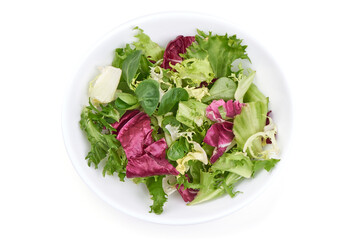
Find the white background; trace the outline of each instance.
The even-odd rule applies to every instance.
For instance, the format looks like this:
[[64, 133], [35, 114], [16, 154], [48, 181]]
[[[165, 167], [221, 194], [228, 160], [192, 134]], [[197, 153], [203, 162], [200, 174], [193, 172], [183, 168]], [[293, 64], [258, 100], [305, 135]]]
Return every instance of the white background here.
[[[200, 1], [63, 1], [0, 1], [0, 96], [1, 108], [0, 225], [0, 239], [198, 239], [223, 239], [227, 238], [240, 239], [359, 239], [360, 209], [359, 96], [360, 16], [357, 1], [217, 1], [204, 3]], [[207, 223], [188, 226], [170, 226], [147, 223], [122, 214], [98, 198], [82, 181], [73, 168], [64, 148], [61, 130], [61, 108], [65, 89], [82, 58], [96, 41], [121, 23], [146, 14], [171, 10], [189, 10], [212, 14], [236, 23], [265, 47], [279, 63], [288, 81], [293, 102], [294, 118], [292, 142], [280, 173], [265, 193], [245, 208], [227, 217]]]

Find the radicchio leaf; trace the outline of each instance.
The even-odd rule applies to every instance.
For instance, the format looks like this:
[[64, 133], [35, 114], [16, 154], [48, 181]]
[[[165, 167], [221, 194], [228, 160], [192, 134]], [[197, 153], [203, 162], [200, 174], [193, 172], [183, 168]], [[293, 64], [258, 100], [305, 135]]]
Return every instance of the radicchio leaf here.
[[181, 196], [185, 202], [189, 202], [193, 201], [197, 194], [199, 190], [195, 189], [187, 188], [186, 190], [185, 187], [182, 185], [179, 187], [177, 184], [176, 187]]
[[161, 66], [163, 68], [167, 69], [171, 69], [170, 65], [168, 64], [170, 63], [173, 65], [177, 64], [175, 63], [179, 63], [183, 60], [182, 57], [178, 54], [184, 54], [186, 51], [187, 47], [188, 47], [195, 41], [195, 37], [191, 36], [187, 36], [185, 37], [181, 35], [180, 35], [173, 40], [169, 42], [165, 50], [164, 55], [163, 62]]
[[134, 111], [129, 111], [119, 120], [120, 121], [112, 126], [118, 130], [117, 138], [120, 142], [126, 154], [128, 161], [126, 168], [126, 175], [128, 178], [139, 177], [145, 177], [157, 175], [179, 175], [178, 171], [165, 159], [167, 146], [165, 139], [161, 139], [155, 142], [152, 138], [151, 133], [152, 131], [150, 123], [150, 117], [146, 114], [137, 110]]
[[[187, 188], [186, 189], [182, 183], [179, 187], [179, 184], [174, 185], [185, 202], [189, 202], [193, 201], [199, 191], [198, 189]], [[188, 175], [186, 173], [185, 176], [187, 179], [188, 182], [190, 179]]]
[[224, 121], [226, 122], [216, 123], [211, 126], [207, 132], [203, 141], [207, 144], [211, 146], [215, 147], [212, 157], [210, 158], [210, 162], [213, 163], [224, 153], [226, 149], [231, 143], [234, 137], [234, 135], [232, 131], [233, 125], [231, 122]]
[[209, 119], [213, 121], [219, 122], [223, 122], [225, 120], [221, 115], [220, 110], [219, 112], [219, 107], [222, 107], [225, 111], [227, 119], [228, 118], [233, 118], [237, 115], [241, 113], [241, 110], [243, 106], [245, 106], [246, 105], [237, 101], [230, 100], [226, 102], [222, 99], [220, 100], [213, 100], [211, 104], [206, 108], [206, 114]]

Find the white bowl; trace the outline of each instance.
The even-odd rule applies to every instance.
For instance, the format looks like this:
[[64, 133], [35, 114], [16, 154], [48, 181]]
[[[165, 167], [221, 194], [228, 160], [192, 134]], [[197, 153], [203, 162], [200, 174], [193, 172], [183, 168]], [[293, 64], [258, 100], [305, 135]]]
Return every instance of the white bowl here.
[[278, 142], [282, 152], [286, 147], [290, 138], [291, 122], [291, 109], [289, 93], [283, 76], [279, 68], [269, 54], [257, 42], [244, 32], [234, 23], [229, 23], [220, 19], [206, 15], [191, 13], [172, 12], [146, 16], [124, 23], [107, 35], [93, 47], [80, 66], [66, 93], [62, 116], [63, 135], [68, 154], [77, 172], [89, 187], [106, 202], [125, 213], [140, 219], [158, 223], [171, 224], [188, 224], [204, 222], [218, 218], [234, 212], [245, 206], [262, 192], [276, 173], [279, 167], [287, 159], [282, 159], [270, 173], [263, 171], [253, 179], [247, 180], [238, 185], [236, 190], [243, 192], [234, 198], [227, 196], [205, 203], [193, 206], [187, 206], [178, 194], [171, 195], [165, 205], [164, 211], [160, 216], [149, 212], [149, 207], [152, 203], [146, 187], [142, 184], [137, 186], [132, 181], [120, 182], [117, 176], [109, 176], [103, 177], [101, 168], [88, 167], [85, 157], [90, 148], [85, 135], [79, 128], [80, 113], [83, 107], [89, 103], [87, 94], [89, 81], [93, 79], [98, 73], [98, 67], [111, 64], [115, 49], [133, 41], [134, 35], [133, 27], [138, 26], [156, 42], [165, 47], [167, 43], [178, 35], [196, 35], [196, 29], [200, 29], [206, 32], [211, 31], [218, 34], [236, 34], [242, 39], [244, 44], [248, 45], [247, 51], [252, 63], [252, 69], [257, 71], [255, 82], [264, 94], [270, 97], [270, 108], [273, 112], [273, 118], [278, 127]]

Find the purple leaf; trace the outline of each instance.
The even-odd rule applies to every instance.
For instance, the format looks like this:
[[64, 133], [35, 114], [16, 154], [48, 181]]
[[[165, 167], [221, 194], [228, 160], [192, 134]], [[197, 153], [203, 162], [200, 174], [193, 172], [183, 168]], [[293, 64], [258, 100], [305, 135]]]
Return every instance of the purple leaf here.
[[165, 159], [167, 146], [165, 139], [161, 139], [156, 142], [155, 143], [151, 135], [152, 131], [150, 123], [150, 117], [146, 114], [137, 110], [126, 112], [124, 116], [120, 119], [118, 123], [113, 124], [113, 127], [117, 129], [118, 133], [117, 138], [120, 142], [124, 150], [128, 160], [128, 163], [126, 167], [126, 175], [128, 178], [137, 177], [145, 177], [157, 175], [177, 175], [180, 173]]
[[180, 35], [175, 39], [169, 42], [165, 50], [164, 55], [164, 59], [162, 64], [161, 67], [167, 69], [171, 69], [170, 65], [169, 64], [170, 62], [173, 66], [174, 64], [182, 62], [183, 58], [179, 56], [180, 52], [182, 54], [186, 52], [186, 48], [190, 46], [195, 40], [195, 37], [191, 36], [183, 37], [185, 36]]
[[189, 202], [193, 201], [197, 194], [199, 190], [189, 188], [185, 189], [185, 188], [182, 184], [179, 188], [179, 185], [176, 185], [176, 187], [181, 196], [185, 202]]
[[222, 99], [218, 100], [213, 100], [211, 104], [206, 108], [206, 114], [209, 119], [213, 121], [220, 122], [222, 122], [226, 119], [223, 119], [220, 113], [219, 108], [219, 107], [223, 107], [225, 111], [227, 119], [228, 118], [233, 118], [237, 115], [241, 113], [241, 110], [244, 105], [245, 107], [245, 104], [238, 101], [236, 101], [230, 100], [226, 102]]
[[210, 158], [211, 163], [213, 163], [221, 156], [222, 156], [226, 149], [231, 143], [234, 137], [234, 135], [232, 131], [233, 125], [231, 122], [224, 121], [226, 122], [216, 123], [211, 126], [207, 132], [203, 141], [207, 144], [211, 146], [215, 147], [211, 159]]

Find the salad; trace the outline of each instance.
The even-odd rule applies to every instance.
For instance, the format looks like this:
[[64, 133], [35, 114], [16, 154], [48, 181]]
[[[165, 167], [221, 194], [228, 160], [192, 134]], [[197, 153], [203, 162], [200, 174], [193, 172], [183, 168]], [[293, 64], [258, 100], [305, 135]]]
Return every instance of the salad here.
[[179, 36], [169, 42], [165, 49], [152, 41], [140, 28], [136, 27], [135, 41], [115, 50], [112, 66], [101, 67], [100, 73], [89, 85], [89, 104], [82, 109], [80, 126], [86, 135], [91, 147], [86, 157], [89, 166], [101, 167], [103, 176], [117, 174], [120, 180], [130, 179], [137, 184], [145, 184], [153, 201], [149, 211], [160, 215], [169, 194], [179, 194], [188, 205], [194, 205], [217, 198], [225, 194], [234, 197], [238, 192], [234, 191], [234, 186], [243, 179], [256, 178], [256, 173], [263, 169], [270, 171], [280, 159], [272, 158], [280, 152], [276, 142], [277, 129], [269, 114], [269, 98], [264, 95], [253, 82], [256, 72], [242, 66], [251, 60], [246, 52], [247, 46], [235, 35], [218, 35], [197, 30], [196, 36]]

